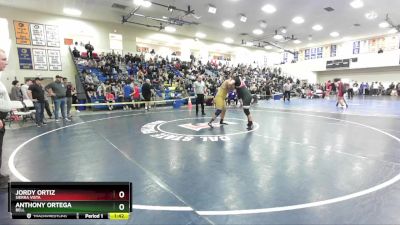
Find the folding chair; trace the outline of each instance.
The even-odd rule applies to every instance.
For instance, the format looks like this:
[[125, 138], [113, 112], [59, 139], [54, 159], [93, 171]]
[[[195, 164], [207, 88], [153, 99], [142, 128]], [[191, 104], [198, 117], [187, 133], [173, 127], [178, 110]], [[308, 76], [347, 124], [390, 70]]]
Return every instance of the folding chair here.
[[35, 107], [33, 101], [29, 99], [27, 100], [23, 100], [23, 104], [24, 103], [26, 108], [30, 110], [28, 111], [32, 113], [33, 116], [36, 112], [36, 110], [34, 109], [30, 109]]
[[[11, 103], [12, 109], [10, 113], [10, 117], [21, 117], [20, 124], [18, 125], [22, 126], [26, 121], [26, 118], [30, 117], [31, 119], [32, 117], [32, 112], [28, 111], [24, 111], [22, 110], [27, 110], [21, 101], [11, 101]], [[10, 122], [9, 126], [11, 126], [11, 124], [12, 120], [10, 118]]]

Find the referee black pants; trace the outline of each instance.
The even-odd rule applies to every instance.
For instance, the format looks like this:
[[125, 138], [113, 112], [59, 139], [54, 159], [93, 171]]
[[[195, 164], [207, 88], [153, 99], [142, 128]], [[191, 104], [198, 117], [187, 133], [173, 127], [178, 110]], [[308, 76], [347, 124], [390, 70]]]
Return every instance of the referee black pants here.
[[199, 110], [198, 109], [198, 105], [201, 104], [201, 108], [203, 115], [204, 113], [204, 94], [197, 94], [196, 103], [196, 114], [197, 114]]
[[284, 94], [284, 102], [286, 99], [286, 97], [289, 102], [290, 100], [290, 91], [285, 91]]

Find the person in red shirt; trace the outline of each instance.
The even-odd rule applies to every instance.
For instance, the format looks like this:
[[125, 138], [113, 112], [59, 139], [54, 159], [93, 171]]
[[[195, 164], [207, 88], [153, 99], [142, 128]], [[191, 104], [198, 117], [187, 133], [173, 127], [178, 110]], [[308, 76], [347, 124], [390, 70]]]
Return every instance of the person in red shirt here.
[[[114, 94], [110, 91], [107, 92], [105, 98], [106, 96], [106, 102], [109, 103], [115, 103], [115, 98]], [[109, 110], [113, 110], [113, 105], [108, 105]]]
[[326, 83], [326, 95], [328, 99], [332, 90], [332, 84], [330, 80], [329, 79]]
[[349, 107], [348, 106], [344, 99], [345, 89], [344, 85], [341, 80], [342, 79], [337, 78], [336, 80], [335, 78], [335, 83], [337, 87], [337, 107], [340, 104], [341, 107], [345, 108]]
[[[134, 86], [133, 91], [131, 95], [134, 102], [139, 102], [140, 100], [140, 90], [137, 83], [134, 83]], [[134, 104], [134, 108], [140, 109], [138, 108], [140, 108], [140, 105], [138, 104]]]

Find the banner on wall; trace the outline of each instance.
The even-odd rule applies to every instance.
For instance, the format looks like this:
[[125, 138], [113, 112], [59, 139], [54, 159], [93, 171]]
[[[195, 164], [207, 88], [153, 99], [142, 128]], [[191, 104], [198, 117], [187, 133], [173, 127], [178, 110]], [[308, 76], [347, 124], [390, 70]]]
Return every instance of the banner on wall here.
[[336, 57], [337, 51], [337, 45], [331, 45], [330, 57]]
[[309, 60], [310, 58], [310, 49], [306, 49], [304, 54], [304, 58], [305, 60]]
[[295, 52], [294, 53], [294, 62], [298, 62], [299, 60], [299, 52], [297, 51]]
[[47, 46], [50, 47], [60, 47], [60, 42], [59, 31], [58, 26], [48, 25], [46, 25], [46, 30]]
[[317, 58], [323, 58], [323, 47], [319, 47], [318, 49], [317, 47]]
[[62, 66], [60, 50], [49, 50], [51, 49], [47, 50], [47, 53], [49, 65], [49, 70], [52, 71], [60, 71], [62, 70]]
[[32, 45], [41, 46], [46, 46], [46, 37], [44, 25], [40, 24], [30, 24], [31, 32]]
[[18, 21], [14, 21], [14, 27], [16, 39], [16, 44], [27, 45], [31, 45], [31, 40], [30, 36], [29, 23], [25, 22]]
[[48, 70], [48, 66], [46, 54], [46, 50], [44, 49], [32, 49], [33, 57], [33, 62], [35, 71], [36, 70]]
[[316, 48], [312, 48], [311, 51], [311, 57], [309, 58], [313, 59], [316, 59], [317, 53], [317, 49]]
[[19, 63], [19, 67], [20, 69], [31, 70], [33, 69], [32, 58], [31, 49], [29, 48], [22, 48], [18, 47], [17, 49], [18, 53]]
[[353, 44], [353, 54], [360, 54], [360, 48], [361, 46], [360, 41], [354, 41]]

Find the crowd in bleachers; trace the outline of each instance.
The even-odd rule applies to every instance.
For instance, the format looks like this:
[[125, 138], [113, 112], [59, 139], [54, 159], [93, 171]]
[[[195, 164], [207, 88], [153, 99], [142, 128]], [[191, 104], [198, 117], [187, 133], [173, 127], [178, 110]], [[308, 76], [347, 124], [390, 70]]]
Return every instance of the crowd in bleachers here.
[[[192, 57], [190, 62], [184, 62], [175, 57], [170, 59], [152, 54], [146, 61], [144, 54], [127, 54], [123, 56], [112, 52], [98, 55], [93, 53], [94, 58], [82, 57], [78, 54], [74, 54], [76, 63], [81, 76], [81, 80], [84, 85], [88, 99], [92, 102], [120, 102], [133, 100], [134, 88], [136, 84], [140, 92], [135, 94], [140, 96], [141, 85], [149, 78], [153, 88], [153, 96], [152, 100], [166, 100], [185, 97], [193, 95], [193, 85], [197, 76], [202, 75], [206, 84], [209, 96], [215, 95], [219, 86], [228, 76], [237, 75], [241, 76], [252, 94], [264, 98], [268, 99], [272, 98], [275, 93], [283, 93], [283, 86], [288, 79], [292, 85], [292, 95], [306, 98], [323, 97], [335, 93], [335, 86], [329, 82], [321, 84], [311, 84], [303, 82], [296, 78], [286, 75], [278, 67], [272, 68], [267, 67], [263, 68], [255, 66], [239, 64], [234, 66], [211, 61], [204, 63]], [[375, 82], [373, 84], [352, 82], [345, 84], [347, 90], [354, 89], [354, 93], [360, 94], [371, 95], [397, 94], [400, 90], [400, 84], [395, 85], [394, 83], [385, 89], [381, 83]], [[396, 93], [392, 92], [393, 89]]]

